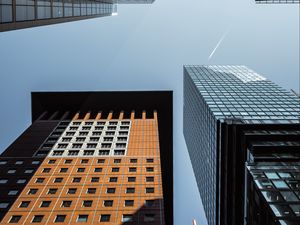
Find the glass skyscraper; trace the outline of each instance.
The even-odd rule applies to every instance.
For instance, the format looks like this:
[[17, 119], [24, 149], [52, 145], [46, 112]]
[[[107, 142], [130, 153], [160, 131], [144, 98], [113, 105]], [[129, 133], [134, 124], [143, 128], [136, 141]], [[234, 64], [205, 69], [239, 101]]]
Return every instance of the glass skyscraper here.
[[[184, 134], [197, 182], [209, 225], [222, 224], [254, 224], [291, 224], [283, 222], [297, 220], [297, 211], [293, 212], [289, 205], [290, 213], [284, 217], [279, 216], [274, 205], [262, 196], [267, 196], [254, 181], [258, 177], [253, 177], [253, 168], [259, 170], [259, 165], [275, 167], [275, 173], [283, 172], [282, 166], [292, 167], [299, 164], [299, 158], [295, 151], [299, 145], [300, 137], [299, 133], [300, 99], [293, 94], [285, 90], [258, 74], [244, 66], [184, 66]], [[254, 193], [259, 193], [256, 197], [262, 201], [257, 209], [259, 212], [253, 212], [253, 205]], [[266, 213], [268, 220], [262, 222], [260, 214]], [[272, 180], [270, 188], [276, 193], [276, 185]], [[286, 192], [294, 191], [286, 182]], [[291, 174], [290, 180], [298, 179]], [[288, 156], [282, 155], [282, 148]], [[282, 177], [278, 173], [278, 182]], [[298, 205], [300, 200], [296, 197]]]

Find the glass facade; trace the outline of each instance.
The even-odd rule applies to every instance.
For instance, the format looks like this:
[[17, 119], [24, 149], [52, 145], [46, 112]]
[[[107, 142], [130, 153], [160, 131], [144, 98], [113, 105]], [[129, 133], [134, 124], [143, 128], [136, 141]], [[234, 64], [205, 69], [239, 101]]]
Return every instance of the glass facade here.
[[[246, 172], [245, 164], [248, 160], [246, 157], [248, 150], [240, 141], [245, 134], [237, 129], [254, 129], [253, 134], [246, 137], [250, 139], [259, 132], [263, 134], [270, 132], [275, 136], [283, 130], [270, 131], [268, 126], [282, 126], [299, 123], [300, 113], [300, 99], [296, 96], [244, 66], [184, 66], [184, 134], [199, 190], [209, 225], [222, 224], [240, 224], [244, 219], [242, 213], [244, 214], [242, 200], [245, 196], [243, 192], [245, 183]], [[289, 184], [280, 180], [289, 175], [284, 170], [279, 173], [264, 173], [265, 179], [275, 179], [272, 185], [276, 188], [288, 188]], [[271, 141], [267, 138], [258, 145], [257, 149], [264, 148], [268, 149], [293, 145], [291, 141]], [[259, 159], [269, 158], [280, 158], [284, 156], [277, 152], [270, 153], [266, 150], [265, 155], [259, 154]], [[280, 192], [280, 196], [284, 199], [298, 198], [296, 193]], [[269, 129], [262, 130], [261, 126], [265, 126]], [[266, 197], [270, 194], [262, 192]], [[250, 140], [248, 144], [254, 145]], [[252, 157], [257, 157], [254, 152]], [[230, 206], [233, 208], [224, 210]], [[248, 223], [252, 224], [263, 224], [261, 223]]]

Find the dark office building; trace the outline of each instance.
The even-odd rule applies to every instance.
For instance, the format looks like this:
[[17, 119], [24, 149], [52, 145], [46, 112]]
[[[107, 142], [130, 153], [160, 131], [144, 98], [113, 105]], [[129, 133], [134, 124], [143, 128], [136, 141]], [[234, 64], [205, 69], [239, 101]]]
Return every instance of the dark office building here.
[[270, 81], [244, 66], [184, 66], [184, 135], [201, 197], [209, 225], [238, 225], [242, 224], [253, 225], [289, 225], [300, 224], [300, 195], [299, 191], [300, 141], [300, 99], [293, 94], [281, 88]]
[[144, 225], [148, 224], [159, 225], [173, 225], [173, 176], [172, 129], [172, 91], [167, 91], [149, 92], [38, 92], [32, 94], [32, 125], [10, 146], [0, 155], [0, 224], [97, 224], [114, 225], [119, 224]]
[[300, 1], [300, 0], [256, 0], [254, 1], [258, 4], [296, 4], [298, 3], [299, 5]]

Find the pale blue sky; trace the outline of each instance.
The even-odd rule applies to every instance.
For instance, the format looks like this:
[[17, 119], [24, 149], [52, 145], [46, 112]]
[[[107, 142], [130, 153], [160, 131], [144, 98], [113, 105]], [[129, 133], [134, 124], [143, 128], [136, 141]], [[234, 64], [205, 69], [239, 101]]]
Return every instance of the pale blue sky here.
[[[119, 16], [101, 18], [22, 30], [0, 33], [0, 98], [2, 123], [0, 130], [0, 151], [4, 150], [30, 123], [30, 91], [104, 90], [174, 90], [174, 186], [175, 225], [187, 225], [192, 223], [192, 219], [196, 218], [199, 225], [206, 224], [192, 169], [182, 133], [182, 64], [216, 64], [245, 65], [287, 89], [299, 89], [299, 5], [255, 5], [254, 0], [157, 0], [153, 5], [119, 5]], [[209, 56], [225, 32], [229, 32], [209, 62]]]

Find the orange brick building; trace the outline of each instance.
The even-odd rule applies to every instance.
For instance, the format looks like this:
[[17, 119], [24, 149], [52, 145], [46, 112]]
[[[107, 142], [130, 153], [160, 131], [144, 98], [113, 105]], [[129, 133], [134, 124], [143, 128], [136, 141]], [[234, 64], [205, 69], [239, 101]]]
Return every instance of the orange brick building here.
[[[33, 125], [1, 155], [0, 162], [1, 172], [0, 187], [4, 187], [0, 202], [2, 213], [2, 224], [102, 224], [107, 225], [138, 224], [168, 225], [173, 223], [172, 127], [172, 94], [168, 92], [141, 92], [107, 93], [98, 92], [94, 93], [71, 93], [67, 96], [61, 93], [33, 93]], [[18, 153], [22, 149], [30, 156], [11, 157], [14, 153]], [[30, 175], [23, 178], [19, 176], [26, 171], [33, 170]], [[40, 142], [39, 148], [33, 149], [36, 139]], [[13, 169], [18, 175], [11, 180]], [[80, 99], [85, 101], [80, 101], [81, 106], [75, 102]], [[38, 130], [49, 131], [39, 134]], [[16, 195], [11, 195], [13, 191], [17, 191]], [[35, 134], [40, 138], [32, 138]], [[53, 107], [58, 109], [53, 112]], [[32, 170], [31, 166], [36, 165]]]

